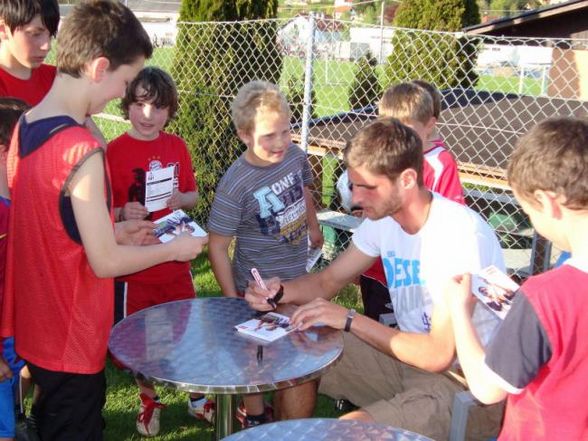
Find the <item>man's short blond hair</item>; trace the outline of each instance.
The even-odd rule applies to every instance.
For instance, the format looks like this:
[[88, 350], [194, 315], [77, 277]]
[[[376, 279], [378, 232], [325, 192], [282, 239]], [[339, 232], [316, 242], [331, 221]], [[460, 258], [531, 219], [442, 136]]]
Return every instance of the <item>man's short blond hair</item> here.
[[427, 124], [433, 116], [433, 99], [427, 90], [413, 83], [401, 83], [387, 89], [383, 95], [379, 103], [379, 117], [392, 117], [404, 122], [408, 120], [417, 121], [423, 124]]
[[232, 118], [234, 125], [238, 131], [251, 132], [254, 128], [254, 124], [257, 113], [261, 111], [268, 112], [273, 112], [290, 117], [290, 111], [288, 103], [285, 97], [276, 85], [265, 81], [256, 80], [248, 83], [240, 88], [231, 106]]

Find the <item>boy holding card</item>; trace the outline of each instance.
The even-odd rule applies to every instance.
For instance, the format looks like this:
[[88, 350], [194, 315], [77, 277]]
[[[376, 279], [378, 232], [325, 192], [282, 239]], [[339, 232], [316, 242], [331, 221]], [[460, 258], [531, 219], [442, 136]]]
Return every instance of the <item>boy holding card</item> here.
[[573, 257], [560, 267], [528, 279], [514, 298], [512, 307], [493, 341], [484, 351], [471, 324], [471, 276], [466, 274], [452, 281], [447, 291], [459, 359], [473, 394], [483, 403], [492, 403], [507, 398], [506, 412], [500, 440], [579, 440], [588, 438], [588, 406], [582, 403], [581, 397], [588, 391], [588, 347], [582, 337], [588, 333], [588, 184], [588, 122], [579, 119], [559, 118], [544, 121], [519, 140], [518, 145], [510, 159], [508, 172], [509, 182], [517, 199], [539, 233], [553, 242], [559, 248], [572, 252]]
[[[145, 67], [130, 84], [121, 103], [122, 112], [130, 121], [132, 126], [129, 131], [109, 143], [106, 157], [111, 171], [114, 211], [116, 220], [145, 219], [156, 220], [178, 209], [190, 209], [195, 206], [198, 195], [190, 156], [184, 141], [176, 136], [162, 131], [168, 122], [175, 116], [178, 106], [176, 87], [171, 77], [161, 69], [153, 67]], [[195, 294], [189, 262], [166, 262], [136, 273], [117, 278], [115, 288], [116, 320], [148, 307], [170, 301], [194, 298]], [[141, 409], [137, 418], [137, 431], [145, 436], [155, 436], [159, 430], [159, 415], [162, 405], [152, 384], [137, 380], [140, 389]], [[146, 189], [152, 176], [156, 180], [169, 181], [168, 197], [161, 197], [159, 206], [157, 200], [146, 203]], [[189, 413], [198, 418], [212, 419], [211, 407], [202, 395], [194, 395], [189, 402]], [[166, 188], [161, 188], [162, 195], [166, 193]]]

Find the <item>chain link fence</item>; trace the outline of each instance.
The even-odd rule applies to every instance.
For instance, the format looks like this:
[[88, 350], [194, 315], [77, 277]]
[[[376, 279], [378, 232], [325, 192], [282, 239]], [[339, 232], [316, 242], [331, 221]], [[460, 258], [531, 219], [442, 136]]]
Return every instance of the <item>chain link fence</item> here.
[[[203, 199], [194, 214], [205, 225], [217, 180], [244, 149], [236, 140], [229, 114], [229, 105], [239, 86], [252, 79], [265, 79], [279, 83], [288, 96], [292, 109], [292, 132], [294, 140], [306, 150], [315, 175], [315, 201], [337, 228], [325, 226], [325, 256], [332, 256], [347, 245], [351, 230], [335, 189], [336, 182], [343, 169], [341, 151], [348, 139], [360, 128], [375, 118], [377, 102], [386, 88], [399, 82], [420, 79], [433, 83], [443, 95], [443, 108], [438, 125], [439, 133], [457, 160], [468, 205], [480, 213], [498, 233], [510, 269], [524, 273], [541, 269], [550, 262], [550, 249], [535, 247], [537, 238], [528, 220], [513, 197], [505, 176], [507, 160], [517, 138], [539, 121], [555, 115], [585, 117], [588, 112], [587, 91], [582, 92], [580, 71], [588, 62], [588, 41], [490, 37], [457, 33], [447, 33], [362, 25], [301, 15], [291, 20], [271, 20], [230, 23], [170, 23], [172, 27], [151, 35], [157, 47], [149, 64], [158, 66], [172, 73], [180, 91], [180, 113], [169, 129], [186, 139], [191, 149]], [[107, 139], [117, 136], [128, 128], [114, 103], [96, 118]]]

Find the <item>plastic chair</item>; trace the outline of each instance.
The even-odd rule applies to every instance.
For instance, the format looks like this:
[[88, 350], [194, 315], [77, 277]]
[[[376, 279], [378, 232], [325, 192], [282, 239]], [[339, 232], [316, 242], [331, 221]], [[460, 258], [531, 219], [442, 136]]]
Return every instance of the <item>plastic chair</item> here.
[[452, 407], [452, 416], [449, 437], [449, 441], [464, 441], [466, 438], [466, 431], [469, 412], [472, 406], [480, 404], [474, 397], [469, 390], [466, 390], [455, 394]]

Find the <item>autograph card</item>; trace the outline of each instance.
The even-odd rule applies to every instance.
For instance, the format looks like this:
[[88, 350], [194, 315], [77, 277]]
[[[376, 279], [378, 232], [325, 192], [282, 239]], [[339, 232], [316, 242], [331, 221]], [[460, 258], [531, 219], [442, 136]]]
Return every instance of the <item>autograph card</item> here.
[[283, 337], [294, 330], [295, 328], [291, 326], [289, 317], [273, 312], [269, 312], [258, 318], [252, 319], [237, 325], [235, 327], [237, 331], [250, 336], [267, 342], [271, 342]]
[[480, 271], [472, 276], [472, 293], [488, 308], [496, 314], [499, 318], [504, 319], [510, 309], [519, 286], [500, 270], [492, 265]]
[[182, 210], [176, 210], [173, 212], [155, 221], [156, 227], [154, 231], [155, 236], [163, 243], [169, 242], [178, 235], [184, 232], [189, 232], [192, 236], [199, 237], [203, 237], [208, 234], [193, 220]]

